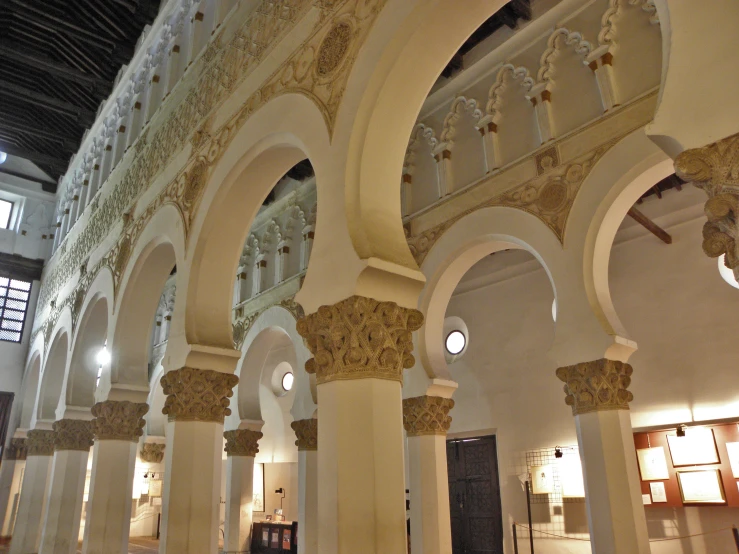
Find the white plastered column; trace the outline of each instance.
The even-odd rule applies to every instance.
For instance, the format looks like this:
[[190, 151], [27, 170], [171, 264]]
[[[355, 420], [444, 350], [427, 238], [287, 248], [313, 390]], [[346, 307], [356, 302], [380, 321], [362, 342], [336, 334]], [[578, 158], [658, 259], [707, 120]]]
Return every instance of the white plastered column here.
[[318, 430], [318, 419], [307, 419], [292, 422], [291, 426], [297, 437], [296, 444], [298, 448], [298, 516], [299, 520], [298, 531], [298, 554], [318, 554]]
[[[160, 548], [160, 554], [217, 554], [218, 548], [224, 416], [229, 415], [228, 400], [238, 379], [235, 375], [213, 370], [184, 367], [166, 373], [162, 379], [163, 390], [167, 397], [163, 411], [169, 418], [166, 431], [165, 470]], [[228, 365], [233, 366], [238, 358], [234, 357]], [[206, 363], [207, 354], [198, 360]]]
[[27, 445], [27, 457], [16, 521], [10, 550], [10, 554], [24, 554], [38, 552], [41, 530], [46, 508], [54, 447], [54, 432], [50, 430], [35, 429], [28, 432]]
[[643, 507], [633, 434], [628, 404], [634, 396], [627, 390], [631, 380], [632, 368], [628, 363], [604, 359], [558, 368], [557, 377], [565, 383], [566, 403], [572, 407], [576, 427], [584, 477], [587, 512], [590, 531], [592, 552], [599, 554], [648, 554], [650, 550], [645, 513]]
[[454, 405], [453, 399], [434, 396], [421, 396], [405, 399], [403, 403], [404, 424], [408, 437], [410, 480], [409, 486], [410, 497], [411, 547], [413, 551], [425, 554], [448, 554], [452, 552], [448, 475], [446, 449], [446, 435], [451, 423], [451, 418], [448, 414]]
[[143, 417], [148, 411], [148, 404], [109, 400], [93, 405], [92, 412], [96, 418], [92, 423], [92, 430], [94, 435], [93, 460], [82, 552], [86, 554], [118, 554], [127, 552], [132, 508], [132, 495], [137, 446], [145, 421]]
[[3, 460], [0, 469], [0, 514], [3, 514], [0, 533], [0, 538], [6, 541], [12, 536], [15, 519], [17, 514], [19, 495], [21, 487], [21, 479], [26, 462], [27, 450], [25, 431], [19, 430], [11, 440], [9, 446], [3, 453]]
[[317, 375], [318, 402], [321, 412], [318, 425], [318, 494], [319, 542], [321, 554], [405, 554], [407, 547], [405, 502], [404, 447], [401, 383], [403, 369], [413, 366], [412, 332], [420, 328], [423, 318], [417, 310], [402, 308], [392, 302], [381, 302], [365, 297], [354, 296], [330, 306], [323, 306], [316, 312], [298, 321], [298, 330], [314, 357], [306, 363], [306, 370]]
[[264, 435], [259, 431], [247, 429], [238, 429], [224, 432], [224, 437], [227, 441], [225, 449], [227, 453], [226, 502], [224, 533], [224, 552], [249, 552], [251, 548], [251, 529], [252, 525], [254, 466], [255, 457], [258, 452], [258, 441]]
[[54, 452], [46, 511], [42, 533], [39, 554], [76, 554], [77, 548], [89, 452], [92, 442], [91, 422], [77, 419], [63, 419], [54, 422]]

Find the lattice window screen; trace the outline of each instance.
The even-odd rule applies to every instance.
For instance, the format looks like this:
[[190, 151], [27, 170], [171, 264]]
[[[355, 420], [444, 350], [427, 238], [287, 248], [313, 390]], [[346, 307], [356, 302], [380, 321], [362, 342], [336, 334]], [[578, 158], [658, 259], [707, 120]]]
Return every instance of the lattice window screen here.
[[0, 340], [19, 343], [22, 339], [23, 332], [31, 289], [31, 282], [0, 277]]

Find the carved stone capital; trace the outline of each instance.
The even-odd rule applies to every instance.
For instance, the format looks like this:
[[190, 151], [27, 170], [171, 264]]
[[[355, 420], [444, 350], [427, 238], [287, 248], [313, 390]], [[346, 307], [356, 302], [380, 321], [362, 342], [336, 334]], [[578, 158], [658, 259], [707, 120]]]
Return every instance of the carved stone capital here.
[[739, 278], [739, 252], [738, 248], [739, 228], [737, 224], [739, 220], [739, 133], [703, 147], [684, 151], [675, 160], [676, 175], [702, 189], [708, 194], [709, 198], [705, 205], [707, 220], [703, 229], [703, 250], [708, 257], [718, 257], [725, 254], [725, 265], [734, 271], [735, 276]]
[[9, 460], [26, 460], [27, 454], [27, 440], [24, 438], [12, 438], [4, 453], [3, 458]]
[[164, 457], [165, 444], [161, 443], [144, 443], [140, 451], [141, 460], [148, 463], [161, 463]]
[[54, 438], [54, 447], [55, 451], [71, 450], [88, 452], [93, 445], [92, 421], [69, 419], [63, 419], [53, 422]]
[[95, 418], [92, 422], [92, 430], [96, 440], [119, 440], [137, 442], [143, 434], [143, 428], [145, 424], [143, 417], [148, 411], [149, 407], [146, 403], [135, 403], [128, 401], [109, 401], [96, 403], [91, 410]]
[[402, 371], [414, 365], [412, 333], [420, 328], [423, 322], [423, 315], [418, 310], [403, 308], [392, 302], [383, 302], [360, 296], [353, 296], [330, 306], [321, 306], [316, 312], [297, 321], [297, 329], [313, 356], [306, 364], [306, 371], [317, 374], [317, 384], [346, 379], [379, 378], [402, 382]]
[[631, 382], [631, 376], [633, 372], [631, 365], [618, 361], [603, 359], [599, 359], [594, 361], [558, 368], [556, 372], [557, 377], [565, 383], [564, 390], [566, 395], [565, 403], [572, 407], [573, 416], [597, 411], [614, 410], [629, 410], [629, 401], [633, 400], [633, 394], [627, 390]]
[[409, 437], [427, 435], [447, 435], [452, 419], [448, 414], [455, 404], [452, 399], [432, 396], [421, 396], [403, 400], [403, 419], [404, 427]]
[[295, 432], [297, 439], [295, 443], [299, 451], [316, 451], [318, 446], [318, 437], [317, 433], [318, 429], [318, 419], [306, 419], [304, 420], [296, 420], [291, 423], [291, 427]]
[[36, 430], [30, 430], [27, 435], [27, 456], [51, 456], [54, 452], [54, 439], [55, 435], [54, 431], [34, 429]]
[[263, 437], [263, 433], [259, 431], [254, 431], [246, 429], [238, 429], [224, 432], [224, 437], [227, 441], [224, 449], [228, 456], [242, 456], [255, 457], [259, 451], [258, 446], [258, 441]]
[[711, 197], [724, 192], [739, 193], [739, 133], [703, 147], [685, 150], [675, 160], [675, 170], [678, 177], [703, 189]]
[[212, 370], [206, 370], [184, 367], [184, 368], [167, 372], [161, 379], [161, 384], [164, 392], [167, 396], [163, 410], [164, 415], [168, 415], [170, 421], [198, 421], [223, 423], [225, 417], [231, 414], [229, 407], [229, 399], [233, 394], [233, 389], [238, 382], [238, 376]]

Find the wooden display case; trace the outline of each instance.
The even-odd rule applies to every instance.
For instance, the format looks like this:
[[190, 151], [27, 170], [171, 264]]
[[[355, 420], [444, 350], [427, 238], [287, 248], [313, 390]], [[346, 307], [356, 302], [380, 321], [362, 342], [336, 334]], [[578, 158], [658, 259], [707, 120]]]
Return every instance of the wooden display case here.
[[297, 554], [297, 522], [278, 522], [262, 521], [260, 522], [254, 522], [252, 528], [252, 541], [251, 552], [254, 554], [260, 553], [269, 554], [279, 554], [292, 553]]

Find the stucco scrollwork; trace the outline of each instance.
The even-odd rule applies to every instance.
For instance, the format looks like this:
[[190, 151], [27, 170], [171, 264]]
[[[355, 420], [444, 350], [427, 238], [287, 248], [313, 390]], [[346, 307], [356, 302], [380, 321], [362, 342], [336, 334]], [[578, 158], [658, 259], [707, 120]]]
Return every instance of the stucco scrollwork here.
[[299, 451], [316, 451], [318, 447], [318, 419], [306, 419], [304, 420], [296, 420], [291, 423], [291, 427], [295, 433], [297, 439], [295, 443]]
[[149, 463], [161, 463], [164, 458], [164, 452], [166, 445], [163, 443], [144, 443], [139, 453], [142, 461]]
[[402, 383], [402, 371], [414, 365], [412, 332], [418, 330], [423, 322], [423, 315], [418, 310], [403, 308], [392, 302], [381, 302], [371, 298], [353, 296], [330, 306], [321, 306], [316, 312], [297, 321], [297, 330], [314, 356], [306, 364], [306, 371], [317, 375], [318, 384], [336, 380], [370, 378], [396, 380]]
[[629, 404], [633, 399], [633, 395], [628, 389], [633, 371], [632, 366], [623, 362], [605, 359], [598, 360], [557, 368], [556, 373], [557, 377], [564, 383], [565, 403], [572, 407], [573, 416], [597, 411], [612, 410], [629, 410]]
[[98, 402], [92, 408], [92, 414], [96, 417], [92, 421], [92, 430], [96, 440], [119, 440], [137, 442], [143, 434], [143, 428], [146, 422], [143, 417], [149, 410], [147, 403], [135, 403], [128, 401], [115, 401], [109, 400], [104, 402]]
[[432, 396], [421, 396], [403, 399], [403, 419], [404, 427], [409, 437], [413, 436], [434, 435], [446, 435], [450, 427], [452, 419], [449, 413], [455, 404], [452, 399]]
[[54, 431], [54, 447], [55, 451], [73, 450], [87, 452], [93, 445], [93, 441], [92, 422], [86, 420], [66, 419], [62, 419], [54, 422], [52, 426]]
[[739, 215], [739, 133], [703, 147], [684, 151], [675, 159], [675, 168], [677, 176], [705, 191], [709, 198], [705, 205], [707, 220], [703, 229], [703, 251], [710, 257], [718, 257], [725, 254], [725, 265], [734, 271], [735, 276], [739, 274], [739, 251], [737, 245], [739, 234], [737, 219]]
[[212, 370], [204, 370], [185, 367], [180, 369], [167, 372], [161, 379], [162, 390], [167, 396], [162, 412], [167, 415], [170, 421], [199, 421], [223, 423], [225, 417], [231, 414], [229, 398], [233, 396], [233, 389], [238, 382], [238, 376]]
[[225, 431], [223, 434], [226, 441], [226, 445], [224, 449], [228, 456], [238, 456], [255, 457], [259, 451], [258, 442], [263, 436], [263, 432], [245, 429], [237, 429], [235, 430]]

